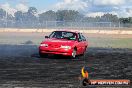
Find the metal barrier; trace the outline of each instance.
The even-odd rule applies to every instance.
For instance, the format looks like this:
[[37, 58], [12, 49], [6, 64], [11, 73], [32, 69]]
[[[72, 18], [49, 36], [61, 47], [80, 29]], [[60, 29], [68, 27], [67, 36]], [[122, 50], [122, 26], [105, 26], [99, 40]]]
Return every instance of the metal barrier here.
[[125, 24], [118, 22], [80, 22], [82, 21], [78, 22], [60, 21], [48, 21], [40, 22], [42, 23], [35, 21], [37, 22], [33, 22], [29, 21], [31, 22], [28, 21], [24, 22], [20, 21], [22, 22], [18, 21], [16, 22], [9, 20], [11, 21], [6, 22], [8, 21], [0, 21], [0, 28], [80, 28], [84, 29], [95, 28], [123, 28], [121, 27], [125, 28], [123, 27], [131, 28], [132, 26], [132, 24]]

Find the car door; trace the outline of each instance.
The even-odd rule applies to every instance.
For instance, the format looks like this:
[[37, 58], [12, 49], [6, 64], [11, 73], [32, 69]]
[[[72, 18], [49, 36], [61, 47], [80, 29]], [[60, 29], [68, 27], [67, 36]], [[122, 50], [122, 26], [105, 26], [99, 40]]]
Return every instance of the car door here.
[[86, 38], [84, 37], [82, 33], [79, 35], [81, 35], [82, 43], [82, 52], [84, 52], [86, 50], [87, 44]]
[[77, 54], [82, 54], [83, 52], [83, 47], [82, 49], [83, 45], [83, 40], [80, 33], [78, 33], [78, 37], [77, 50]]

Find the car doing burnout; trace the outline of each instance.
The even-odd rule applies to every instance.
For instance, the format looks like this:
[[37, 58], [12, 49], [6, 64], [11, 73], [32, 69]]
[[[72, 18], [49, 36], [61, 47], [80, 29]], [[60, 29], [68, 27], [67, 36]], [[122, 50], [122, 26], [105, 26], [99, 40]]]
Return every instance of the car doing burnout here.
[[82, 35], [83, 34], [78, 32], [64, 31], [53, 31], [49, 36], [45, 36], [45, 40], [40, 44], [39, 48], [39, 52], [40, 56], [42, 56], [50, 54], [57, 54], [61, 55], [70, 56], [73, 58], [74, 58], [78, 55], [84, 55], [85, 52], [88, 45], [87, 41], [86, 43], [86, 38]]

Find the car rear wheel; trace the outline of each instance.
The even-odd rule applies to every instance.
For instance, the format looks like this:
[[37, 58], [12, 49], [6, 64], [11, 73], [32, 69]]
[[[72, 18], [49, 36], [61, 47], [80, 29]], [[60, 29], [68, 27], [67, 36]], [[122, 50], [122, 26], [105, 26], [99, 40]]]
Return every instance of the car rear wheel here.
[[83, 52], [84, 53], [80, 55], [83, 56], [84, 56], [86, 52], [87, 48], [86, 46], [85, 49]]
[[77, 50], [75, 48], [72, 52], [72, 58], [75, 59], [76, 58]]

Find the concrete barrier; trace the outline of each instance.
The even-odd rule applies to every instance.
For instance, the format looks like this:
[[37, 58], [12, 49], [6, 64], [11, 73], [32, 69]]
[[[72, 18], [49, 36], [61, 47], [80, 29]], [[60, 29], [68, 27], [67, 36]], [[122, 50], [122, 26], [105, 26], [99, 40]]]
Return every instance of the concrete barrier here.
[[[109, 29], [106, 30], [102, 29], [87, 29], [83, 30], [85, 29], [81, 30], [82, 29], [78, 30], [80, 29], [74, 29], [76, 30], [72, 29], [74, 30], [69, 29], [72, 31], [78, 31], [82, 33], [91, 33], [95, 34], [93, 33], [100, 34], [132, 34], [132, 30], [128, 29], [130, 30], [124, 29], [125, 30], [115, 29], [116, 30], [112, 29], [111, 31], [111, 29], [107, 30]], [[44, 32], [51, 32], [57, 30], [63, 30], [61, 29], [25, 29], [11, 28], [0, 28], [0, 32], [41, 32], [39, 33]]]

